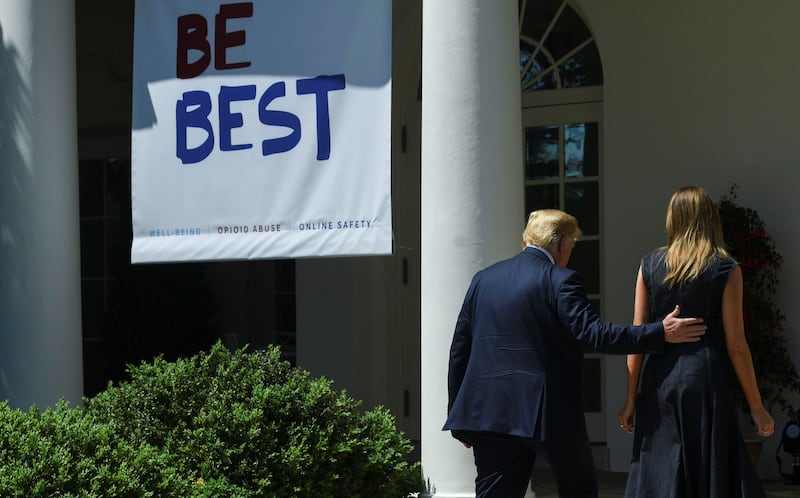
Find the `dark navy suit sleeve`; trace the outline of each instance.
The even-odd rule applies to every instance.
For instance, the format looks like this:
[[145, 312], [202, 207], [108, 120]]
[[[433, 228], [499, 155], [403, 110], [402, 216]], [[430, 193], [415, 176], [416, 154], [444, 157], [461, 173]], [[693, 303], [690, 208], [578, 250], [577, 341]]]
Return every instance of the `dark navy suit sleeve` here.
[[559, 319], [564, 326], [586, 350], [609, 354], [656, 352], [663, 350], [664, 344], [664, 331], [661, 322], [647, 324], [639, 326], [615, 324], [601, 321], [586, 296], [583, 279], [578, 272], [569, 271], [558, 290], [557, 303]]

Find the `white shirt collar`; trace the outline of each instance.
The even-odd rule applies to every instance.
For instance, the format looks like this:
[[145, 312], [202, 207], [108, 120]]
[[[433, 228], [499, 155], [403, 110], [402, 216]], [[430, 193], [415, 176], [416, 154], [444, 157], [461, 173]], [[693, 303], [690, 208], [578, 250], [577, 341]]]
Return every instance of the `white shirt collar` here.
[[528, 244], [527, 247], [531, 247], [532, 248], [537, 249], [544, 253], [553, 264], [555, 264], [555, 261], [552, 255], [544, 248], [543, 247], [531, 244]]

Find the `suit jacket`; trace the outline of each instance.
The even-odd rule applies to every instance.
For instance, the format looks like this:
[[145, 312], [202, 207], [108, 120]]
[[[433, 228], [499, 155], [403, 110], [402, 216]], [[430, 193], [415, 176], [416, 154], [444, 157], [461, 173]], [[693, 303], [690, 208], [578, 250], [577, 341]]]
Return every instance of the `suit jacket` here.
[[639, 326], [619, 325], [600, 321], [586, 296], [582, 277], [575, 271], [553, 264], [541, 250], [529, 247], [519, 254], [480, 271], [473, 277], [457, 320], [450, 353], [448, 380], [448, 417], [443, 430], [452, 430], [454, 436], [462, 440], [462, 431], [487, 431], [547, 441], [565, 442], [578, 432], [585, 442], [585, 426], [581, 391], [583, 350], [617, 354], [659, 351], [663, 349], [664, 333], [662, 323]]

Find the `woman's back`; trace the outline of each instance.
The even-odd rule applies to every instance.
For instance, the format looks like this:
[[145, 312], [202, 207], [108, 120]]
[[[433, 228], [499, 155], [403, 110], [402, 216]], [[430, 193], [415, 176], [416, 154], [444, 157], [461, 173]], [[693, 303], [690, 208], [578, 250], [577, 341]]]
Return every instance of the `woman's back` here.
[[653, 251], [642, 259], [642, 274], [649, 293], [650, 320], [659, 320], [668, 314], [676, 305], [680, 305], [682, 316], [694, 316], [703, 318], [709, 330], [701, 342], [713, 341], [722, 344], [724, 340], [724, 332], [722, 326], [722, 298], [731, 270], [736, 266], [736, 262], [729, 258], [711, 257], [702, 273], [696, 278], [679, 285], [669, 286], [663, 282], [668, 270], [665, 262], [666, 250]]
[[722, 319], [722, 299], [729, 276], [736, 263], [732, 259], [713, 256], [698, 277], [671, 287], [663, 283], [667, 270], [664, 250], [658, 250], [643, 257], [641, 271], [649, 296], [650, 320], [658, 320], [679, 304], [683, 316], [703, 317], [708, 327], [706, 335], [698, 342], [678, 345], [667, 344], [662, 353], [646, 355], [639, 384], [633, 457], [626, 497], [656, 496], [666, 498], [711, 497], [764, 497], [757, 477], [744, 449], [729, 385], [730, 380], [729, 365], [724, 346], [725, 337]]

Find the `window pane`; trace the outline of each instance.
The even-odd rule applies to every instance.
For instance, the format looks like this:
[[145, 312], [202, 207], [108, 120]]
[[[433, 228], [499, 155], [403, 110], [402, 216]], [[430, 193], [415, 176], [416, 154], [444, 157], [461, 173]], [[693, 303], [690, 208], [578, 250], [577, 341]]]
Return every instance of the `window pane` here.
[[[555, 60], [559, 60], [582, 43], [591, 38], [591, 34], [582, 20], [572, 8], [568, 6], [562, 12], [544, 44]], [[526, 13], [527, 17], [531, 13]]]
[[105, 212], [106, 216], [121, 216], [130, 207], [126, 206], [122, 206], [123, 201], [130, 199], [130, 183], [131, 173], [129, 161], [127, 159], [113, 158], [105, 162], [106, 175], [105, 202]]
[[[524, 14], [521, 30], [521, 34], [525, 35], [537, 40], [541, 39], [549, 24], [553, 19], [563, 1], [564, 0], [527, 0]], [[520, 10], [522, 1], [520, 1]]]
[[102, 161], [96, 160], [84, 160], [79, 162], [80, 217], [98, 217], [103, 215], [103, 205], [102, 201], [103, 191], [103, 165]]
[[598, 182], [581, 182], [579, 183], [569, 183], [565, 184], [565, 197], [564, 210], [570, 214], [575, 216], [583, 233], [587, 235], [599, 235], [599, 216], [598, 209], [599, 203]]
[[540, 209], [546, 209], [559, 208], [559, 193], [557, 184], [548, 185], [526, 186], [525, 193], [525, 200], [526, 212], [525, 221], [527, 221], [527, 217], [532, 211]]
[[532, 127], [526, 128], [525, 137], [526, 180], [536, 179], [558, 178], [559, 172], [559, 126], [544, 126], [542, 127]]
[[528, 66], [530, 60], [536, 50], [536, 46], [521, 39], [520, 44], [520, 74], [521, 79], [520, 86], [526, 91], [530, 91], [544, 89], [553, 89], [558, 87], [555, 71], [550, 71], [532, 84], [528, 84], [537, 77], [543, 71], [554, 66], [554, 61], [548, 58], [545, 53], [541, 51], [536, 55], [536, 59]]
[[586, 285], [586, 290], [588, 294], [599, 294], [600, 289], [599, 266], [599, 241], [593, 240], [582, 240], [575, 245], [568, 263], [568, 267], [578, 271], [584, 277]]
[[565, 165], [565, 177], [571, 177], [598, 176], [598, 158], [599, 154], [598, 141], [598, 130], [597, 123], [581, 123], [565, 125], [564, 139]]
[[276, 309], [275, 326], [277, 330], [287, 332], [292, 331], [296, 331], [296, 296], [292, 294], [279, 295], [276, 296]]
[[81, 270], [82, 278], [87, 278], [91, 277], [98, 278], [104, 277], [104, 246], [103, 241], [104, 233], [103, 228], [105, 222], [101, 219], [85, 219], [80, 221]]
[[290, 293], [295, 291], [296, 282], [295, 271], [295, 260], [279, 260], [275, 262], [276, 281], [275, 286], [276, 290], [283, 293], [288, 292]]
[[562, 87], [566, 88], [575, 87], [597, 85], [602, 85], [603, 81], [602, 67], [600, 61], [600, 57], [595, 43], [591, 42], [576, 53], [559, 66]]
[[94, 338], [101, 337], [103, 333], [103, 319], [105, 311], [104, 304], [104, 282], [101, 280], [83, 280], [81, 284], [82, 331], [84, 338]]
[[584, 158], [585, 152], [584, 148], [585, 136], [585, 126], [582, 124], [565, 125], [564, 142], [565, 164], [565, 177], [584, 177]]

